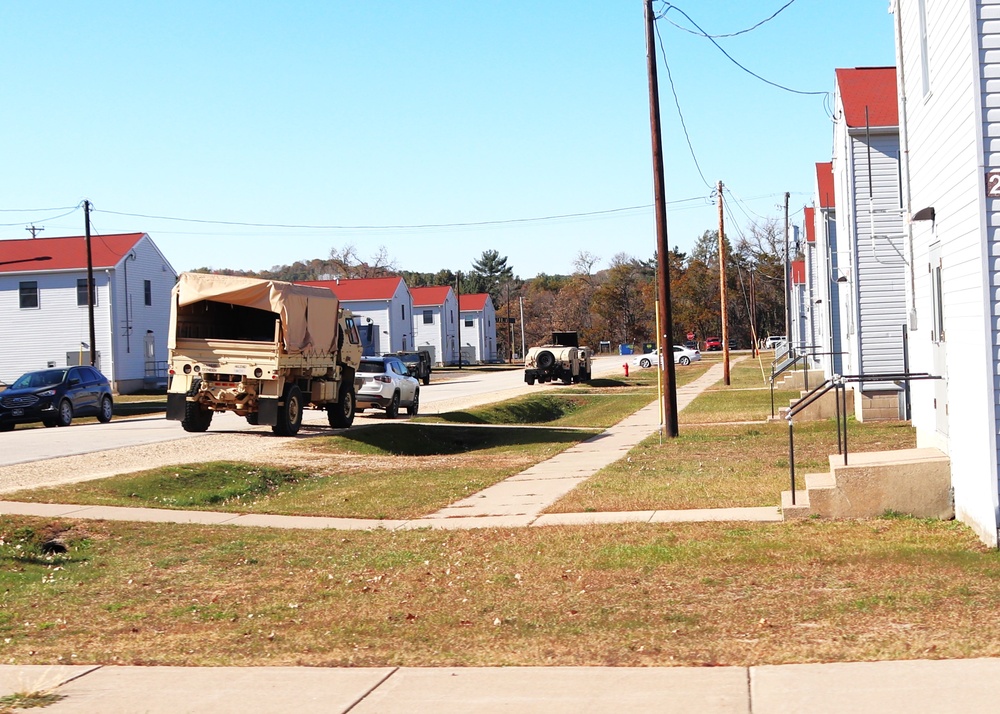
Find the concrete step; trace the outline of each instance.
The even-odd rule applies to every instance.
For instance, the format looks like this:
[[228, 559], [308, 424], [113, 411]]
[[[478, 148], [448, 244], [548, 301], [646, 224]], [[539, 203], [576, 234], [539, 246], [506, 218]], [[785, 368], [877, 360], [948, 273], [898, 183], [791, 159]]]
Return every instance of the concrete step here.
[[792, 504], [791, 491], [782, 491], [781, 496], [781, 509], [784, 520], [806, 518], [812, 515], [809, 493], [805, 490], [796, 490], [795, 495], [795, 505]]

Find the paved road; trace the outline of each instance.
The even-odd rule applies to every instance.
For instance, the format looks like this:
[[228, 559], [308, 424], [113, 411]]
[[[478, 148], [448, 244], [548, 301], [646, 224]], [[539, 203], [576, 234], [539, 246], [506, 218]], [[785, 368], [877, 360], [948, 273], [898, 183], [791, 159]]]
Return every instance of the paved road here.
[[[0, 434], [0, 466], [4, 466], [188, 438], [198, 438], [204, 435], [184, 432], [179, 423], [157, 416], [113, 421], [108, 424], [77, 424], [67, 428], [20, 429]], [[526, 386], [521, 370], [489, 373], [469, 372], [453, 379], [432, 382], [421, 390], [421, 412], [430, 414], [457, 409], [464, 409], [556, 386], [544, 385]], [[222, 413], [214, 418], [208, 433], [261, 431], [270, 427], [252, 427], [242, 418]], [[625, 357], [615, 356], [595, 359], [593, 375], [621, 374]], [[303, 421], [308, 424], [326, 424], [326, 412], [308, 411]], [[373, 410], [374, 418], [383, 418], [380, 410]], [[358, 422], [366, 421], [363, 415]]]

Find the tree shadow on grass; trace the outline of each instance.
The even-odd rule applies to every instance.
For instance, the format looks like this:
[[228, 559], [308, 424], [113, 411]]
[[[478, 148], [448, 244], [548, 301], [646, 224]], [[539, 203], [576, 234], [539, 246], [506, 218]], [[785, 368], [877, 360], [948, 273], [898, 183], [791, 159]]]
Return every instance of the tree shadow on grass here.
[[345, 441], [351, 450], [367, 453], [381, 453], [389, 455], [416, 456], [446, 455], [465, 453], [505, 446], [513, 446], [549, 443], [574, 443], [590, 436], [590, 432], [583, 430], [537, 428], [529, 429], [504, 426], [488, 427], [468, 427], [445, 425], [388, 424], [381, 427], [348, 431], [333, 439]]

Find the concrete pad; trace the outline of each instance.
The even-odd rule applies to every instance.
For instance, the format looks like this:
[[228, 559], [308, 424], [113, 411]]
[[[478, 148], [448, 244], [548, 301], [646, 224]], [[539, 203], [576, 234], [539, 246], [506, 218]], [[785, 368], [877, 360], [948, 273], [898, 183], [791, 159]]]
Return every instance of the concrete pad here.
[[819, 714], [905, 712], [912, 714], [951, 712], [992, 712], [997, 710], [997, 682], [1000, 678], [1000, 659], [970, 659], [966, 660], [922, 660], [790, 665], [753, 667], [749, 670], [754, 714]]
[[433, 712], [437, 714], [484, 714], [517, 712], [521, 714], [583, 714], [593, 712], [697, 712], [701, 714], [749, 714], [746, 669], [735, 667], [703, 668], [566, 668], [518, 667], [514, 668], [401, 668], [353, 709], [350, 714], [410, 714], [414, 712]]
[[535, 518], [534, 514], [515, 515], [508, 515], [446, 518], [442, 517], [431, 517], [412, 520], [403, 525], [400, 529], [410, 529], [429, 528], [449, 530], [456, 530], [476, 528], [517, 528], [529, 526]]
[[147, 714], [174, 714], [178, 712], [200, 712], [216, 714], [243, 714], [247, 712], [293, 712], [297, 714], [345, 712], [393, 672], [392, 668], [317, 668], [295, 667], [280, 668], [236, 667], [201, 668], [167, 667], [104, 667], [59, 689], [66, 698], [44, 710], [53, 714], [92, 714], [97, 711], [106, 714], [143, 712]]
[[242, 526], [299, 529], [330, 529], [353, 530], [392, 530], [397, 528], [406, 521], [399, 520], [359, 519], [307, 516], [293, 516], [258, 514], [243, 514], [233, 519], [227, 524]]
[[699, 509], [681, 510], [660, 510], [655, 512], [650, 520], [651, 523], [674, 522], [715, 522], [738, 521], [765, 522], [779, 522], [783, 520], [779, 507], [745, 507], [738, 508]]
[[630, 512], [587, 512], [543, 514], [534, 521], [533, 526], [580, 525], [607, 524], [633, 522], [649, 522], [655, 511], [632, 511]]
[[7, 696], [18, 693], [39, 693], [48, 692], [96, 669], [100, 665], [0, 665], [0, 696]]
[[76, 506], [76, 510], [64, 513], [64, 517], [120, 521], [214, 525], [223, 524], [236, 518], [239, 514], [207, 511], [193, 511], [147, 508], [116, 507], [110, 506]]
[[30, 503], [26, 502], [2, 501], [0, 504], [0, 514], [7, 515], [32, 515], [54, 517], [66, 516], [73, 512], [81, 510], [81, 506], [77, 505]]

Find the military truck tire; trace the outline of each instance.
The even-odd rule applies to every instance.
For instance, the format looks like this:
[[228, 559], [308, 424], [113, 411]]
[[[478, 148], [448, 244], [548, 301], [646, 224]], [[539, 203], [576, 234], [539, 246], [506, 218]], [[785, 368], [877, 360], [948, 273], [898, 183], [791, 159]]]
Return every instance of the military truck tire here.
[[533, 375], [528, 375], [525, 378], [526, 383], [530, 386], [535, 384], [535, 376]]
[[259, 425], [259, 412], [253, 412], [246, 415], [246, 420], [250, 425], [255, 426]]
[[546, 370], [552, 367], [555, 363], [555, 358], [552, 352], [546, 350], [538, 353], [536, 357], [536, 364], [540, 370]]
[[394, 393], [389, 404], [385, 408], [385, 414], [387, 418], [394, 419], [398, 416], [400, 401], [400, 396], [398, 391]]
[[349, 428], [353, 423], [356, 411], [356, 400], [354, 390], [352, 385], [345, 383], [341, 386], [338, 403], [332, 403], [327, 405], [328, 424], [333, 428]]
[[281, 436], [295, 436], [301, 427], [303, 406], [302, 393], [297, 385], [292, 384], [285, 387], [283, 398], [283, 405], [279, 405], [277, 425], [272, 426], [272, 431]]
[[185, 406], [185, 416], [181, 423], [184, 430], [190, 432], [196, 433], [206, 431], [210, 426], [213, 416], [213, 412], [204, 408], [196, 402], [187, 402]]
[[591, 374], [590, 370], [585, 372], [581, 372], [580, 379], [580, 381], [585, 382], [589, 382], [591, 379]]
[[422, 378], [422, 381], [423, 385], [428, 385], [430, 381], [430, 375], [428, 374]]

